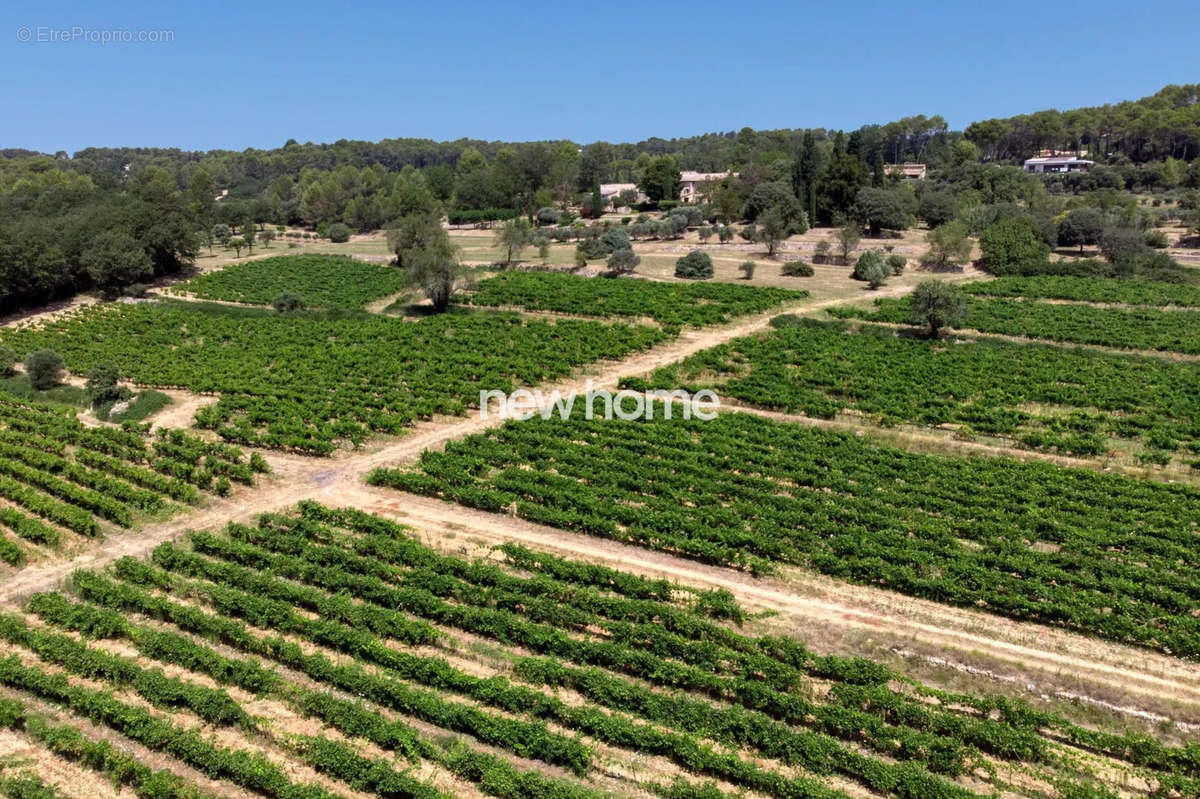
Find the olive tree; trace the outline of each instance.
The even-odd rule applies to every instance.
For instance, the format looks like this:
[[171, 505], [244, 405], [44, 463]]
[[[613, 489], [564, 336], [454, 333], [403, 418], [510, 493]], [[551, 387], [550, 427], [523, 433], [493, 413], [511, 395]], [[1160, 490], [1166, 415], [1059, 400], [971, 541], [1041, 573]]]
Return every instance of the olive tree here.
[[965, 318], [967, 311], [967, 299], [965, 293], [958, 287], [942, 280], [934, 279], [927, 279], [918, 284], [912, 296], [911, 324], [927, 327], [931, 338], [937, 338], [941, 329], [960, 325]]
[[433, 309], [440, 313], [447, 309], [452, 298], [455, 283], [462, 270], [457, 253], [447, 236], [443, 235], [440, 239], [423, 249], [409, 254], [406, 259], [408, 280], [413, 284], [417, 285], [431, 302]]
[[973, 244], [967, 233], [966, 223], [956, 220], [942, 225], [926, 233], [926, 240], [930, 248], [921, 258], [921, 266], [938, 271], [943, 271], [959, 267], [970, 259]]
[[449, 306], [455, 284], [462, 270], [458, 255], [438, 217], [431, 213], [410, 215], [401, 219], [387, 234], [388, 246], [396, 255], [396, 265], [403, 270], [410, 285], [419, 287], [432, 304], [435, 311], [442, 312]]
[[841, 262], [844, 266], [849, 264], [851, 254], [861, 241], [861, 226], [856, 222], [848, 222], [839, 229], [835, 235], [841, 254]]
[[524, 217], [518, 217], [504, 222], [502, 226], [497, 229], [494, 235], [494, 244], [505, 253], [505, 263], [510, 264], [520, 256], [521, 252], [534, 241], [534, 228]]
[[1084, 250], [1084, 246], [1097, 244], [1104, 229], [1105, 223], [1105, 216], [1099, 209], [1090, 207], [1082, 207], [1071, 210], [1059, 223], [1057, 236], [1059, 244], [1063, 246], [1078, 246], [1081, 254]]
[[25, 371], [31, 385], [35, 390], [46, 390], [60, 384], [66, 364], [60, 354], [51, 349], [42, 349], [30, 353], [25, 360]]
[[607, 266], [612, 270], [620, 274], [627, 274], [632, 273], [640, 262], [640, 256], [636, 255], [631, 248], [615, 249], [607, 260]]
[[7, 346], [0, 345], [0, 377], [8, 377], [13, 373], [15, 365], [18, 361], [18, 356], [16, 352]]
[[676, 277], [690, 279], [708, 279], [713, 277], [713, 266], [712, 261], [708, 254], [702, 251], [696, 250], [677, 260], [674, 273]]
[[102, 362], [93, 367], [87, 378], [85, 389], [93, 407], [125, 399], [130, 396], [130, 391], [126, 388], [119, 385], [120, 374], [117, 366], [110, 362]]
[[779, 208], [771, 207], [758, 216], [758, 240], [766, 244], [768, 257], [775, 257], [779, 244], [787, 238], [790, 226]]
[[1036, 272], [1048, 263], [1051, 248], [1042, 239], [1031, 219], [1025, 216], [1014, 216], [1004, 218], [990, 226], [979, 236], [982, 254], [981, 265], [984, 270], [995, 275], [1016, 275]]
[[916, 202], [914, 196], [905, 186], [890, 188], [865, 187], [859, 190], [855, 198], [854, 211], [857, 219], [868, 227], [872, 236], [878, 236], [883, 229], [896, 230], [903, 230], [908, 227], [910, 218], [916, 211]]

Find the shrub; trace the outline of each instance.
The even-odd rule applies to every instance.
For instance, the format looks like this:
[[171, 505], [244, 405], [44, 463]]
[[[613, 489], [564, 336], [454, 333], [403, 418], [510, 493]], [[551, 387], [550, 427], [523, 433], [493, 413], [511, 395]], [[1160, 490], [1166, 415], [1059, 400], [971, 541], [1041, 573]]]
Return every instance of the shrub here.
[[781, 269], [782, 276], [809, 277], [814, 275], [814, 270], [812, 266], [802, 261], [792, 261], [784, 264]]
[[612, 251], [605, 246], [600, 236], [592, 234], [579, 241], [576, 248], [577, 260], [579, 256], [583, 257], [584, 261], [597, 259], [605, 257]]
[[982, 269], [994, 275], [1016, 275], [1027, 274], [1041, 270], [1048, 261], [1051, 249], [1042, 239], [1029, 217], [1023, 216], [1014, 216], [1002, 219], [986, 229], [980, 237], [980, 244], [982, 252]]
[[126, 296], [133, 298], [144, 298], [147, 294], [149, 290], [149, 286], [144, 283], [133, 283], [125, 288], [124, 292]]
[[632, 249], [617, 249], [611, 254], [607, 260], [607, 266], [614, 271], [621, 274], [625, 274], [632, 273], [640, 262], [640, 257], [634, 253]]
[[932, 228], [953, 220], [957, 212], [957, 201], [953, 192], [947, 189], [927, 190], [921, 196], [918, 213]]
[[854, 204], [854, 211], [857, 219], [868, 227], [872, 236], [879, 236], [883, 229], [894, 230], [903, 230], [908, 227], [909, 219], [917, 210], [915, 197], [909, 190], [901, 185], [894, 188], [864, 187], [858, 191]]
[[536, 213], [536, 218], [539, 225], [558, 225], [560, 218], [560, 214], [558, 210], [552, 207], [542, 207]]
[[959, 267], [970, 258], [972, 243], [968, 236], [966, 224], [957, 220], [942, 225], [928, 232], [925, 239], [931, 247], [921, 259], [922, 265], [929, 269], [944, 270]]
[[873, 288], [877, 288], [883, 284], [891, 273], [890, 269], [885, 263], [882, 255], [877, 250], [870, 250], [861, 254], [856, 263], [853, 275], [854, 279], [865, 281]]
[[17, 353], [7, 346], [0, 345], [0, 377], [6, 377], [11, 375], [18, 360]]
[[63, 357], [53, 350], [43, 349], [32, 352], [25, 360], [25, 369], [31, 385], [35, 390], [46, 390], [59, 384], [65, 367]]
[[892, 274], [897, 276], [902, 274], [907, 263], [907, 259], [905, 256], [895, 253], [888, 255], [885, 262]]
[[753, 278], [757, 264], [752, 260], [748, 260], [739, 265], [739, 269], [742, 273], [743, 279], [750, 280]]
[[600, 243], [604, 246], [605, 254], [609, 254], [622, 249], [630, 249], [632, 245], [628, 231], [622, 227], [616, 227], [608, 230], [600, 236]]
[[697, 250], [677, 260], [675, 267], [675, 276], [680, 278], [693, 279], [710, 279], [713, 275], [713, 264], [707, 253]]
[[1131, 263], [1146, 253], [1147, 247], [1142, 233], [1135, 228], [1119, 226], [1111, 226], [1104, 229], [1100, 237], [1100, 249], [1103, 256], [1110, 262], [1119, 266], [1123, 263]]
[[120, 374], [117, 366], [110, 362], [102, 362], [93, 367], [89, 373], [85, 386], [87, 393], [93, 407], [112, 402], [120, 401], [129, 397], [130, 393], [127, 389], [119, 385]]
[[448, 222], [452, 225], [472, 224], [479, 225], [494, 221], [508, 220], [517, 217], [515, 209], [487, 208], [483, 209], [463, 209], [448, 212]]
[[720, 243], [727, 243], [733, 239], [734, 231], [732, 227], [728, 225], [722, 225], [716, 230]]
[[1144, 241], [1146, 246], [1156, 249], [1163, 249], [1169, 247], [1169, 242], [1167, 236], [1164, 231], [1158, 230], [1150, 230], [1145, 233]]
[[276, 296], [272, 302], [272, 305], [277, 312], [291, 312], [301, 310], [305, 308], [305, 301], [301, 296], [292, 292], [282, 292]]
[[335, 243], [344, 243], [349, 241], [351, 231], [349, 227], [341, 222], [330, 225], [327, 232], [331, 241]]
[[668, 215], [657, 223], [657, 230], [660, 236], [667, 238], [677, 238], [683, 235], [688, 226], [687, 220], [685, 216], [673, 213]]
[[754, 223], [742, 228], [739, 234], [745, 241], [753, 243], [759, 241], [759, 236], [757, 227]]

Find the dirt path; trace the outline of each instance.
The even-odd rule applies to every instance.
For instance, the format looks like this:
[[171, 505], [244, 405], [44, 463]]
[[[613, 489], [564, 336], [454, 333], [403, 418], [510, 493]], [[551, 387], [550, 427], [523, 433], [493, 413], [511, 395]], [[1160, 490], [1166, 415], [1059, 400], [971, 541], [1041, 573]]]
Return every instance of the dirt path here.
[[[1200, 362], [1200, 355], [1167, 350], [1153, 350], [1117, 347], [1086, 343], [989, 332], [967, 327], [942, 332], [943, 340], [950, 341], [956, 338], [994, 339], [1013, 343], [1029, 345], [1046, 345], [1064, 349], [1081, 350], [1110, 355], [1147, 357], [1187, 363]], [[866, 326], [874, 326], [903, 331], [913, 331], [912, 326], [900, 323], [860, 318], [841, 319], [847, 324]], [[882, 293], [874, 296], [887, 296]], [[848, 302], [840, 304], [852, 304]]]
[[860, 634], [856, 646], [874, 654], [905, 649], [909, 657], [929, 659], [934, 651], [970, 663], [986, 662], [992, 673], [978, 675], [1006, 682], [1018, 681], [1023, 689], [1052, 698], [1076, 699], [1134, 715], [1151, 706], [1158, 714], [1193, 724], [1200, 722], [1200, 666], [1156, 653], [1094, 639], [1063, 630], [954, 607], [865, 586], [853, 585], [796, 569], [772, 579], [755, 578], [735, 570], [708, 565], [635, 546], [564, 531], [507, 516], [483, 512], [435, 499], [361, 485], [345, 496], [355, 507], [413, 525], [426, 541], [450, 550], [465, 545], [468, 550], [505, 541], [519, 541], [532, 547], [655, 577], [664, 577], [697, 586], [729, 588], [747, 607], [778, 613], [765, 626], [801, 637], [818, 649], [825, 634], [847, 643], [846, 630]]
[[858, 434], [867, 434], [880, 443], [892, 445], [915, 452], [934, 452], [945, 455], [971, 455], [1009, 458], [1023, 462], [1039, 461], [1066, 468], [1088, 469], [1106, 473], [1116, 473], [1142, 480], [1200, 485], [1200, 476], [1190, 472], [1160, 471], [1150, 467], [1125, 465], [1103, 457], [1086, 458], [1022, 448], [1016, 444], [990, 443], [955, 438], [953, 429], [945, 428], [882, 427], [866, 418], [845, 414], [833, 419], [825, 419], [752, 406], [723, 397], [720, 412], [746, 413], [775, 421]]
[[182, 429], [191, 427], [196, 413], [200, 409], [214, 404], [219, 401], [219, 397], [212, 395], [203, 395], [184, 390], [172, 389], [154, 389], [171, 398], [172, 403], [150, 417], [153, 431], [162, 428], [177, 428]]
[[[363, 484], [366, 475], [376, 467], [405, 465], [414, 461], [424, 450], [443, 446], [448, 441], [500, 426], [505, 421], [500, 414], [471, 412], [467, 417], [443, 417], [416, 424], [407, 436], [384, 443], [375, 443], [355, 452], [340, 453], [330, 458], [316, 458], [269, 451], [263, 453], [273, 471], [253, 489], [240, 489], [227, 499], [209, 498], [202, 507], [164, 523], [151, 525], [99, 541], [74, 558], [35, 564], [15, 573], [0, 586], [0, 604], [18, 601], [33, 592], [51, 590], [77, 568], [96, 568], [124, 556], [140, 556], [188, 530], [224, 525], [225, 521], [246, 521], [263, 512], [285, 508], [307, 497], [338, 505], [348, 504], [344, 497]], [[677, 338], [624, 360], [594, 363], [576, 375], [539, 387], [544, 391], [583, 390], [589, 378], [595, 388], [615, 388], [622, 377], [649, 371], [730, 339], [763, 329], [777, 313], [813, 308], [802, 303], [786, 306], [718, 328], [685, 331]], [[182, 405], [200, 406], [209, 398], [182, 392]], [[180, 414], [186, 412], [172, 406], [163, 413]]]

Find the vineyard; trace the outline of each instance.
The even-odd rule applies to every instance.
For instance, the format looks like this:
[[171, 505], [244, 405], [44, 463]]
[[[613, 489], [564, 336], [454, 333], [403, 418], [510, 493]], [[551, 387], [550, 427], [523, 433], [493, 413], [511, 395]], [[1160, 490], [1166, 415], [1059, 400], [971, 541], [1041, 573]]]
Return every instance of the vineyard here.
[[[1193, 354], [1200, 354], [1200, 310], [1162, 310], [1150, 308], [1111, 308], [1086, 305], [1069, 305], [1011, 299], [990, 299], [972, 298], [969, 302], [964, 327], [982, 332], [1087, 345]], [[876, 300], [874, 312], [849, 306], [830, 309], [832, 315], [842, 318], [858, 318], [870, 321], [904, 324], [911, 320], [911, 302], [909, 298], [885, 298]]]
[[[795, 640], [752, 634], [744, 611], [725, 592], [706, 592], [506, 545], [480, 561], [448, 555], [418, 542], [412, 530], [360, 512], [304, 503], [294, 513], [262, 515], [255, 526], [229, 525], [222, 534], [202, 533], [157, 548], [148, 562], [123, 558], [104, 571], [77, 571], [67, 592], [35, 594], [21, 611], [0, 614], [0, 723], [37, 749], [58, 755], [146, 799], [186, 799], [233, 794], [318, 799], [364, 794], [392, 797], [592, 798], [657, 795], [675, 799], [721, 799], [743, 789], [765, 797], [955, 799], [996, 796], [1108, 799], [1109, 786], [1139, 784], [1155, 796], [1191, 796], [1200, 790], [1200, 748], [1171, 746], [1105, 729], [1086, 729], [1011, 699], [940, 691], [867, 660], [816, 654]], [[26, 790], [54, 788], [18, 775]]]
[[855, 436], [736, 413], [721, 414], [716, 420], [588, 421], [578, 412], [574, 418], [510, 422], [501, 428], [448, 444], [444, 452], [425, 452], [414, 470], [375, 470], [370, 482], [441, 497], [484, 510], [510, 512], [534, 522], [637, 544], [713, 563], [764, 571], [779, 563], [802, 565], [842, 579], [885, 587], [915, 596], [1070, 629], [1192, 658], [1200, 654], [1200, 493], [1194, 489], [1011, 459], [930, 456], [877, 445]]
[[1200, 307], [1200, 287], [1145, 280], [1088, 278], [1068, 276], [1036, 276], [1032, 277], [1005, 277], [967, 284], [964, 289], [974, 295], [996, 297], [1019, 297], [1033, 299], [1055, 299], [1072, 301], [1147, 306], [1171, 306]]
[[153, 436], [140, 426], [89, 428], [62, 411], [0, 398], [0, 559], [11, 565], [22, 565], [31, 554], [57, 548], [73, 535], [96, 539], [112, 529], [130, 528], [144, 519], [159, 517], [200, 501], [203, 492], [227, 495], [235, 484], [253, 485], [256, 475], [267, 470], [266, 462], [258, 455], [247, 457], [234, 446], [209, 443], [177, 431], [162, 431]]
[[752, 405], [827, 419], [847, 410], [866, 415], [883, 424], [954, 425], [960, 435], [970, 432], [1009, 438], [1031, 448], [1092, 456], [1110, 450], [1110, 437], [1137, 442], [1153, 459], [1200, 455], [1200, 406], [1195, 367], [1158, 358], [1087, 353], [1051, 345], [1019, 344], [989, 338], [951, 344], [898, 336], [891, 329], [868, 326], [856, 331], [841, 323], [778, 316], [770, 333], [739, 338], [654, 372], [649, 381], [625, 380], [626, 387], [698, 390], [707, 387]]
[[309, 307], [354, 309], [362, 307], [370, 301], [398, 293], [406, 288], [403, 275], [398, 269], [343, 256], [305, 255], [289, 255], [233, 264], [220, 270], [203, 274], [175, 287], [172, 291], [206, 299], [265, 305], [271, 303], [281, 292], [300, 296]]
[[664, 325], [708, 325], [728, 322], [735, 316], [766, 311], [784, 304], [797, 302], [809, 296], [808, 292], [782, 289], [707, 282], [663, 283], [632, 279], [589, 278], [554, 272], [506, 272], [480, 282], [475, 292], [462, 296], [463, 300], [477, 306], [510, 307], [592, 316], [642, 317], [652, 319]]
[[574, 368], [602, 359], [619, 358], [668, 339], [668, 333], [656, 327], [570, 319], [552, 320], [530, 319], [511, 313], [461, 311], [412, 322], [369, 315], [277, 314], [270, 311], [182, 302], [90, 307], [40, 327], [3, 331], [0, 342], [22, 353], [49, 346], [62, 354], [72, 372], [84, 373], [105, 360], [117, 364], [124, 375], [138, 384], [220, 394], [219, 402], [198, 412], [195, 424], [215, 431], [228, 442], [328, 455], [342, 442], [361, 443], [372, 433], [400, 434], [415, 421], [437, 414], [460, 415], [478, 402], [480, 389], [507, 391], [569, 374]]

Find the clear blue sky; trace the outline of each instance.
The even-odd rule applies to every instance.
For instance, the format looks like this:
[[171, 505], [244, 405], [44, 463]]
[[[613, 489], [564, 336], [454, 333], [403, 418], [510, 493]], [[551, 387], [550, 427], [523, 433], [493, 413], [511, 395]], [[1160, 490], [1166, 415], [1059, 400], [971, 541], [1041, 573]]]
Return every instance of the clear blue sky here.
[[[1168, 84], [1200, 81], [1200, 54], [1193, 12], [1180, 2], [975, 2], [718, 2], [576, 3], [447, 2], [265, 3], [17, 2], [2, 0], [0, 4], [0, 146], [73, 151], [86, 146], [175, 146], [187, 149], [277, 147], [292, 137], [302, 142], [399, 137], [629, 141], [736, 129], [816, 126], [847, 129], [918, 113], [944, 115], [954, 129], [980, 118], [1135, 99]], [[48, 28], [68, 31], [75, 26], [90, 30], [171, 30], [173, 42], [95, 44], [86, 40], [46, 41]]]

